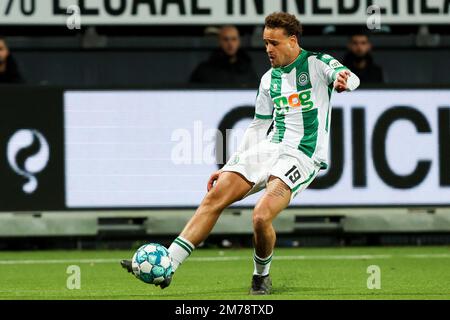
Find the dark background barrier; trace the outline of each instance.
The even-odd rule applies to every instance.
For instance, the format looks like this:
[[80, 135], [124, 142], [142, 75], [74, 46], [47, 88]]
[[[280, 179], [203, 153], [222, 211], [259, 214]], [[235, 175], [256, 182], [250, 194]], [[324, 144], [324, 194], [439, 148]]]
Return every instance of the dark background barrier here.
[[[121, 86], [137, 85], [141, 86], [170, 86], [188, 83], [190, 75], [198, 64], [207, 59], [212, 48], [196, 50], [150, 48], [138, 50], [103, 50], [75, 51], [71, 50], [43, 51], [37, 49], [29, 51], [17, 50], [15, 54], [21, 65], [28, 82], [36, 84], [42, 83], [58, 85]], [[450, 83], [450, 73], [441, 70], [450, 70], [450, 49], [431, 51], [424, 49], [420, 50], [386, 49], [381, 52], [375, 52], [376, 61], [385, 71], [386, 83], [391, 84], [437, 84]], [[250, 54], [253, 59], [253, 64], [260, 77], [269, 69], [266, 53], [261, 49], [251, 49]], [[323, 50], [341, 61], [345, 52], [341, 49]], [[304, 47], [309, 50], [314, 48]]]
[[64, 140], [62, 98], [61, 90], [41, 87], [30, 88], [14, 87], [5, 87], [0, 89], [1, 100], [0, 105], [0, 156], [1, 187], [0, 206], [1, 210], [21, 211], [26, 210], [52, 210], [64, 208]]

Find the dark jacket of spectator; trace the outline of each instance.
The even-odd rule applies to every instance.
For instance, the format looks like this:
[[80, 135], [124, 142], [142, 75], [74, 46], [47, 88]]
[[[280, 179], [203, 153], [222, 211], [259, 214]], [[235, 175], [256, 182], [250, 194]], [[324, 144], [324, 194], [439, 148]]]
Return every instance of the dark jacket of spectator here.
[[6, 60], [6, 68], [4, 72], [0, 72], [0, 83], [4, 84], [7, 83], [21, 83], [25, 82], [20, 72], [17, 64], [15, 60], [12, 55], [9, 55], [7, 59]]
[[[348, 52], [344, 59], [344, 65], [346, 66], [359, 77], [362, 83], [384, 83], [384, 78], [383, 71], [381, 67], [375, 64], [373, 58], [371, 54], [367, 54], [364, 58], [361, 58], [355, 55], [351, 52]], [[362, 59], [365, 60], [366, 63], [364, 68], [358, 68], [358, 66], [361, 62]]]
[[239, 86], [257, 86], [259, 81], [257, 74], [253, 68], [251, 59], [249, 55], [241, 49], [238, 50], [236, 57], [236, 61], [232, 63], [229, 56], [228, 57], [222, 49], [216, 49], [211, 55], [207, 61], [203, 62], [195, 69], [190, 78], [190, 82], [195, 83], [218, 85], [224, 84], [230, 86], [236, 85]]

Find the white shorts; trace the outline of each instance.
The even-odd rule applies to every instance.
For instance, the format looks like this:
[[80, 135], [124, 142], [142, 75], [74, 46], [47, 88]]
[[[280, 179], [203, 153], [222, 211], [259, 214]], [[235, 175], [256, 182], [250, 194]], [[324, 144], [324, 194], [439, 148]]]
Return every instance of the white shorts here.
[[239, 154], [232, 157], [222, 169], [222, 171], [237, 172], [243, 176], [250, 182], [254, 184], [252, 189], [244, 196], [244, 198], [265, 188], [271, 175], [279, 178], [287, 184], [291, 190], [291, 200], [298, 194], [307, 188], [317, 175], [321, 167], [299, 150], [293, 148], [285, 145], [275, 143], [265, 140]]

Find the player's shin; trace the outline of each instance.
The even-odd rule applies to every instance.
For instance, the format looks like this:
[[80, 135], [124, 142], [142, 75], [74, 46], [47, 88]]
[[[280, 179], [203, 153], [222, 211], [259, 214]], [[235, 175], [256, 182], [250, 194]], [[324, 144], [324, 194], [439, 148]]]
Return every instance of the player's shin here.
[[168, 249], [169, 252], [172, 259], [172, 268], [173, 272], [175, 272], [179, 265], [183, 263], [185, 259], [187, 259], [191, 253], [192, 253], [195, 248], [195, 246], [188, 240], [180, 236], [174, 240], [174, 241]]
[[265, 224], [256, 223], [254, 227], [255, 227], [253, 240], [255, 249], [253, 257], [254, 263], [254, 275], [265, 276], [269, 274], [273, 253], [274, 248], [276, 239], [276, 234], [271, 223]]

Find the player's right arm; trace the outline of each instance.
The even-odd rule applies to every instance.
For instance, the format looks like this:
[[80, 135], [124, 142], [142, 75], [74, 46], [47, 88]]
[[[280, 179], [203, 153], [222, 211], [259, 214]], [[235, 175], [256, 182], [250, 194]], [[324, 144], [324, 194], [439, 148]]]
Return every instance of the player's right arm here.
[[[255, 114], [254, 118], [246, 130], [242, 140], [237, 150], [230, 158], [231, 160], [243, 152], [267, 138], [268, 131], [273, 121], [273, 102], [270, 96], [270, 71], [262, 77], [258, 91], [255, 104]], [[218, 170], [212, 174], [208, 182], [208, 192], [214, 185], [214, 183], [218, 178], [222, 170]]]
[[273, 114], [274, 104], [270, 96], [270, 87], [271, 69], [262, 77], [255, 103], [255, 114], [254, 118], [246, 130], [242, 140], [235, 154], [238, 154], [243, 152], [267, 138], [267, 133], [273, 121]]

